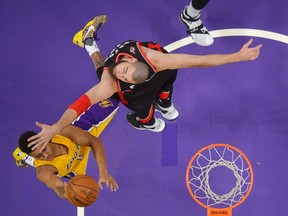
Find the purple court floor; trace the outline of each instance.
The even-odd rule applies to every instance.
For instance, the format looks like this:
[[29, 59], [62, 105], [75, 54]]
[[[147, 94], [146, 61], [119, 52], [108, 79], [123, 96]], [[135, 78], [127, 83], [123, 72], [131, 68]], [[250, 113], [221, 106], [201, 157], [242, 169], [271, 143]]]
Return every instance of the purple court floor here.
[[[91, 206], [85, 209], [85, 216], [207, 216], [206, 210], [192, 199], [186, 187], [185, 177], [187, 165], [195, 153], [202, 148], [213, 143], [227, 143], [241, 150], [249, 159], [254, 171], [254, 184], [248, 199], [232, 211], [234, 216], [281, 216], [286, 214], [288, 172], [288, 75], [287, 70], [288, 44], [288, 2], [278, 0], [260, 0], [250, 1], [212, 0], [202, 12], [202, 20], [211, 33], [238, 28], [244, 35], [229, 36], [225, 34], [216, 37], [213, 45], [209, 47], [201, 47], [193, 43], [174, 49], [174, 53], [185, 53], [198, 55], [216, 53], [230, 53], [238, 51], [250, 38], [254, 39], [253, 45], [263, 44], [262, 52], [256, 61], [231, 64], [214, 68], [188, 69], [179, 70], [174, 90], [173, 102], [181, 114], [176, 121], [168, 122], [166, 130], [161, 133], [134, 130], [126, 121], [127, 109], [122, 105], [111, 123], [100, 137], [105, 145], [109, 171], [118, 181], [120, 189], [112, 193], [106, 188], [100, 193], [99, 200]], [[99, 33], [100, 40], [98, 44], [105, 57], [116, 45], [125, 40], [132, 39], [143, 41], [154, 41], [166, 46], [187, 37], [184, 27], [177, 18], [189, 0], [140, 0], [136, 1], [128, 0], [119, 1], [113, 0], [59, 1], [37, 0], [10, 0], [0, 2], [0, 23], [1, 27], [0, 48], [0, 77], [1, 124], [0, 131], [2, 139], [0, 149], [0, 216], [31, 216], [35, 215], [48, 216], [64, 215], [77, 216], [76, 208], [66, 201], [60, 199], [49, 189], [37, 180], [34, 168], [22, 169], [16, 167], [12, 154], [21, 133], [28, 129], [39, 131], [33, 122], [55, 123], [70, 103], [91, 87], [98, 82], [93, 65], [86, 51], [73, 44], [72, 37], [85, 23], [96, 15], [107, 14], [108, 21]], [[98, 179], [98, 172], [95, 162], [90, 157], [87, 173]], [[250, 35], [251, 29], [268, 31], [259, 35]], [[225, 186], [230, 176], [219, 176], [219, 181]]]

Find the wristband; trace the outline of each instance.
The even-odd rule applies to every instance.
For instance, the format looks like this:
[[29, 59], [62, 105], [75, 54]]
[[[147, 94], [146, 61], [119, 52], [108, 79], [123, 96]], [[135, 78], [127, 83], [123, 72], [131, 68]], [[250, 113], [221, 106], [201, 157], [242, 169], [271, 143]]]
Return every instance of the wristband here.
[[79, 98], [72, 104], [67, 108], [72, 109], [76, 111], [78, 115], [78, 116], [88, 109], [91, 106], [91, 102], [89, 98], [86, 94], [84, 94]]

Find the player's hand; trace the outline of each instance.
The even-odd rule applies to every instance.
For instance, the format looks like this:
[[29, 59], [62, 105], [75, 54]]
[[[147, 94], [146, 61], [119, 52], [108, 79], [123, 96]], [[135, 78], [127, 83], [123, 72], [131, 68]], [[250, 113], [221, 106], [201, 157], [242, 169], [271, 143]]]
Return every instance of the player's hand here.
[[103, 190], [102, 183], [106, 183], [106, 186], [112, 191], [117, 191], [115, 190], [119, 189], [118, 183], [116, 181], [108, 172], [105, 173], [100, 175], [98, 182], [99, 187], [102, 191]]
[[240, 61], [243, 61], [254, 60], [259, 56], [261, 47], [262, 47], [262, 44], [259, 45], [255, 47], [250, 47], [252, 48], [248, 47], [252, 44], [253, 40], [254, 39], [250, 39], [247, 43], [243, 45], [243, 46], [238, 53], [240, 58]]
[[39, 147], [40, 147], [40, 152], [42, 152], [42, 151], [45, 147], [56, 134], [60, 132], [58, 128], [55, 124], [53, 125], [48, 125], [37, 122], [36, 121], [36, 125], [42, 129], [41, 132], [29, 138], [28, 141], [29, 142], [28, 147], [34, 146], [32, 148], [32, 150], [34, 150]]

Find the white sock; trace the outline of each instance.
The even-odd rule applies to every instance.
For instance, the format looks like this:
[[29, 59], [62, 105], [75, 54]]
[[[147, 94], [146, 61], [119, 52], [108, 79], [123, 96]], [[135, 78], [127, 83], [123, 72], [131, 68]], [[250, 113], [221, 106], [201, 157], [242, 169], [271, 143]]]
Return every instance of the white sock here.
[[187, 11], [188, 15], [189, 15], [193, 18], [197, 17], [200, 13], [200, 10], [195, 10], [197, 9], [193, 8], [192, 3], [192, 1], [187, 8]]
[[100, 50], [95, 40], [93, 40], [93, 43], [91, 45], [87, 43], [84, 44], [84, 46], [86, 50], [90, 56], [95, 52], [100, 51]]

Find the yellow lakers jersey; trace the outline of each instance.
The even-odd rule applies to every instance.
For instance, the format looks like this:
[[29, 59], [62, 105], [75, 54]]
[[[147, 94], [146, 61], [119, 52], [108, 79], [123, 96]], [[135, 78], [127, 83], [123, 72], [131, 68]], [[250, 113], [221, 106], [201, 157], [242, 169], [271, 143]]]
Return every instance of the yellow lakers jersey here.
[[35, 159], [34, 164], [36, 168], [43, 165], [51, 165], [55, 167], [58, 171], [57, 175], [60, 177], [72, 177], [75, 175], [81, 174], [85, 174], [88, 159], [90, 150], [90, 146], [82, 146], [78, 145], [69, 139], [65, 137], [60, 135], [57, 135], [53, 137], [52, 142], [58, 144], [66, 146], [68, 149], [68, 153], [54, 158], [52, 161], [42, 160]]
[[[66, 177], [70, 178], [76, 175], [81, 174], [85, 174], [90, 150], [90, 146], [81, 146], [76, 144], [68, 138], [60, 135], [53, 136], [52, 142], [58, 144], [67, 146], [68, 150], [68, 154], [56, 157], [51, 161], [35, 159], [34, 164], [35, 168], [44, 165], [51, 165], [57, 168], [58, 172], [57, 175], [60, 177]], [[105, 120], [94, 126], [89, 132], [92, 136], [99, 137], [100, 135], [110, 122], [113, 118], [117, 110], [115, 110], [112, 114], [108, 116]]]

